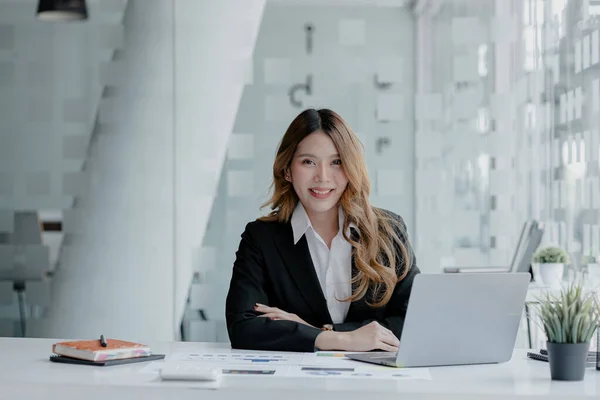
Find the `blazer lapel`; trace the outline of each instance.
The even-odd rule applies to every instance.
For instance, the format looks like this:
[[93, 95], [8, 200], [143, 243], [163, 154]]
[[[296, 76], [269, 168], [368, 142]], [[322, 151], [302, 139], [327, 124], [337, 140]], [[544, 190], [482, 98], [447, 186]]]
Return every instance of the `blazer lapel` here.
[[286, 224], [285, 232], [275, 239], [277, 247], [286, 267], [295, 281], [302, 296], [313, 312], [315, 316], [318, 316], [319, 321], [327, 321], [324, 323], [331, 323], [331, 317], [328, 310], [327, 304], [318, 279], [310, 253], [305, 235], [295, 245], [293, 242], [293, 232], [290, 224]]

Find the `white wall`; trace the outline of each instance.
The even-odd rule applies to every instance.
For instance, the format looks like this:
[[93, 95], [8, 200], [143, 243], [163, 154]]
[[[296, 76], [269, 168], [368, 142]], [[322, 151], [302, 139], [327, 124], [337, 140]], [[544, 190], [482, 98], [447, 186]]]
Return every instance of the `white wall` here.
[[173, 19], [172, 6], [167, 2], [129, 1], [123, 24], [125, 28], [125, 45], [117, 63], [113, 63], [116, 75], [116, 96], [102, 98], [99, 110], [99, 125], [87, 161], [85, 176], [87, 189], [80, 197], [74, 209], [65, 212], [65, 231], [68, 239], [62, 253], [60, 270], [53, 282], [52, 301], [45, 318], [35, 325], [29, 336], [72, 337], [94, 337], [100, 334], [132, 340], [173, 339], [173, 309], [174, 290], [173, 255], [174, 215], [173, 174], [174, 156]]
[[[71, 208], [74, 199], [73, 192], [83, 188], [77, 182], [85, 157], [102, 88], [98, 75], [99, 64], [110, 61], [118, 39], [125, 1], [90, 3], [89, 10], [94, 19], [84, 24], [52, 24], [35, 21], [36, 0], [24, 0], [16, 2], [0, 0], [0, 214], [7, 216], [3, 221], [12, 220], [13, 211], [45, 210], [44, 215], [62, 216], [62, 210]], [[9, 281], [0, 284], [1, 297], [9, 301], [0, 301], [0, 325], [4, 334], [14, 334], [13, 323], [18, 314], [15, 295], [11, 299], [12, 285]], [[47, 294], [50, 283], [29, 283], [25, 289], [30, 305], [49, 306]], [[52, 267], [63, 239], [61, 233], [44, 236], [44, 245], [48, 247]], [[12, 261], [0, 256], [0, 265], [10, 265]], [[1, 222], [0, 231], [6, 232], [7, 226]]]
[[175, 296], [174, 311], [176, 332], [183, 316], [195, 265], [197, 262], [225, 158], [227, 146], [245, 84], [253, 83], [252, 57], [266, 0], [205, 1], [189, 0], [176, 0], [175, 5], [175, 88], [176, 92], [175, 103], [176, 112], [175, 129], [176, 134], [175, 147], [175, 219], [176, 227], [174, 240], [176, 257]]
[[[40, 136], [3, 136], [3, 152], [11, 156], [0, 161], [18, 188], [0, 198], [0, 206], [10, 210], [19, 206], [47, 210], [63, 209], [65, 238], [52, 288], [51, 300], [43, 319], [29, 321], [28, 336], [73, 337], [95, 337], [99, 334], [140, 341], [176, 339], [192, 277], [193, 263], [200, 247], [244, 84], [252, 80], [251, 59], [265, 0], [213, 1], [194, 1], [130, 0], [123, 21], [99, 18], [91, 6], [90, 20], [83, 24], [41, 25], [34, 20], [34, 1], [28, 9], [0, 1], [0, 10], [15, 9], [25, 22], [14, 37], [42, 44], [35, 47], [39, 53], [17, 43], [26, 55], [23, 63], [26, 68], [33, 59], [40, 68], [32, 70], [45, 72], [43, 87], [35, 87], [35, 95], [43, 97], [38, 109], [50, 106], [51, 118], [45, 126], [28, 124], [27, 115], [35, 115], [25, 100], [8, 110], [22, 118], [12, 120], [10, 112], [3, 113], [5, 124], [12, 123], [20, 129], [39, 127]], [[85, 145], [78, 161], [64, 160], [63, 135], [90, 135], [95, 130], [83, 171], [77, 176], [75, 205], [61, 184], [63, 170], [79, 172], [86, 154]], [[27, 168], [51, 170], [51, 198], [33, 199], [24, 189], [27, 184], [23, 176]], [[14, 69], [15, 79], [6, 79], [12, 89], [0, 104], [11, 104], [29, 69]], [[70, 107], [90, 116], [78, 125], [63, 123]], [[103, 46], [120, 37], [122, 41], [114, 61]], [[98, 124], [92, 127], [97, 112]], [[107, 21], [114, 24], [107, 30]]]
[[[277, 145], [290, 122], [302, 109], [311, 106], [331, 108], [340, 114], [360, 136], [367, 148], [367, 163], [372, 182], [372, 203], [403, 215], [411, 232], [414, 222], [413, 208], [414, 135], [413, 116], [413, 23], [410, 10], [405, 8], [366, 6], [346, 6], [330, 7], [314, 5], [303, 6], [297, 2], [292, 5], [276, 2], [267, 4], [256, 46], [254, 62], [254, 84], [244, 91], [229, 148], [229, 156], [224, 168], [204, 243], [204, 253], [213, 255], [199, 262], [202, 268], [215, 265], [198, 283], [202, 287], [198, 294], [209, 291], [202, 300], [209, 322], [194, 322], [195, 329], [190, 329], [190, 340], [206, 340], [227, 340], [224, 325], [224, 303], [236, 250], [245, 224], [266, 212], [258, 209], [265, 199], [272, 175], [272, 164]], [[291, 105], [287, 95], [288, 89], [295, 84], [305, 82], [307, 73], [313, 75], [313, 92], [311, 96], [299, 95], [304, 108], [296, 108]], [[395, 103], [390, 106], [399, 119], [382, 124], [376, 117], [378, 100], [385, 101], [384, 94], [397, 95]], [[386, 90], [377, 90], [374, 85], [374, 76], [381, 64], [387, 65], [387, 70], [379, 70], [398, 81]], [[311, 22], [315, 28], [312, 55], [306, 53], [304, 24]], [[390, 144], [380, 153], [376, 152], [377, 140], [382, 137], [388, 137]], [[378, 182], [378, 174], [385, 180]]]

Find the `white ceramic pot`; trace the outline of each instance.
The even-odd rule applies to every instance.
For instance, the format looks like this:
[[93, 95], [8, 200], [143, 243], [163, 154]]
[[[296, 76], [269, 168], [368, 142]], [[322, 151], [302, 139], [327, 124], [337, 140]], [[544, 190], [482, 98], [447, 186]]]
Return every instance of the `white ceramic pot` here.
[[532, 263], [533, 274], [535, 282], [541, 285], [552, 287], [559, 287], [563, 279], [564, 269], [564, 263]]
[[593, 284], [600, 284], [600, 264], [596, 263], [590, 263], [592, 264], [587, 264], [587, 268], [588, 278]]

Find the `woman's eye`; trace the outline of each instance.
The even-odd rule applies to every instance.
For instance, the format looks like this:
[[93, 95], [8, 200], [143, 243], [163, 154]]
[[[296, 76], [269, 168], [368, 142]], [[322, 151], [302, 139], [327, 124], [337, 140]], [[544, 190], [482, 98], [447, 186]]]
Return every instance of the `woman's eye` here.
[[342, 163], [340, 159], [336, 160], [332, 163], [335, 165], [341, 165]]
[[313, 162], [312, 160], [306, 159], [301, 163], [306, 164], [312, 164]]

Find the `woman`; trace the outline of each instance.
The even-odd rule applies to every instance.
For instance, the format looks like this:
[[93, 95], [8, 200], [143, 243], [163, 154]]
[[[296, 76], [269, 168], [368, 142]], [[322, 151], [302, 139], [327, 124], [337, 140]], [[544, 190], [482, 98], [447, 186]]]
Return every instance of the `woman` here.
[[280, 144], [273, 168], [273, 195], [268, 203], [273, 211], [269, 215], [247, 225], [238, 250], [226, 303], [226, 319], [232, 347], [245, 349], [312, 352], [316, 350], [368, 351], [372, 350], [397, 351], [413, 279], [418, 272], [402, 218], [388, 211], [375, 208], [369, 204], [370, 185], [360, 142], [342, 118], [330, 109], [308, 109], [296, 117], [289, 127]]

